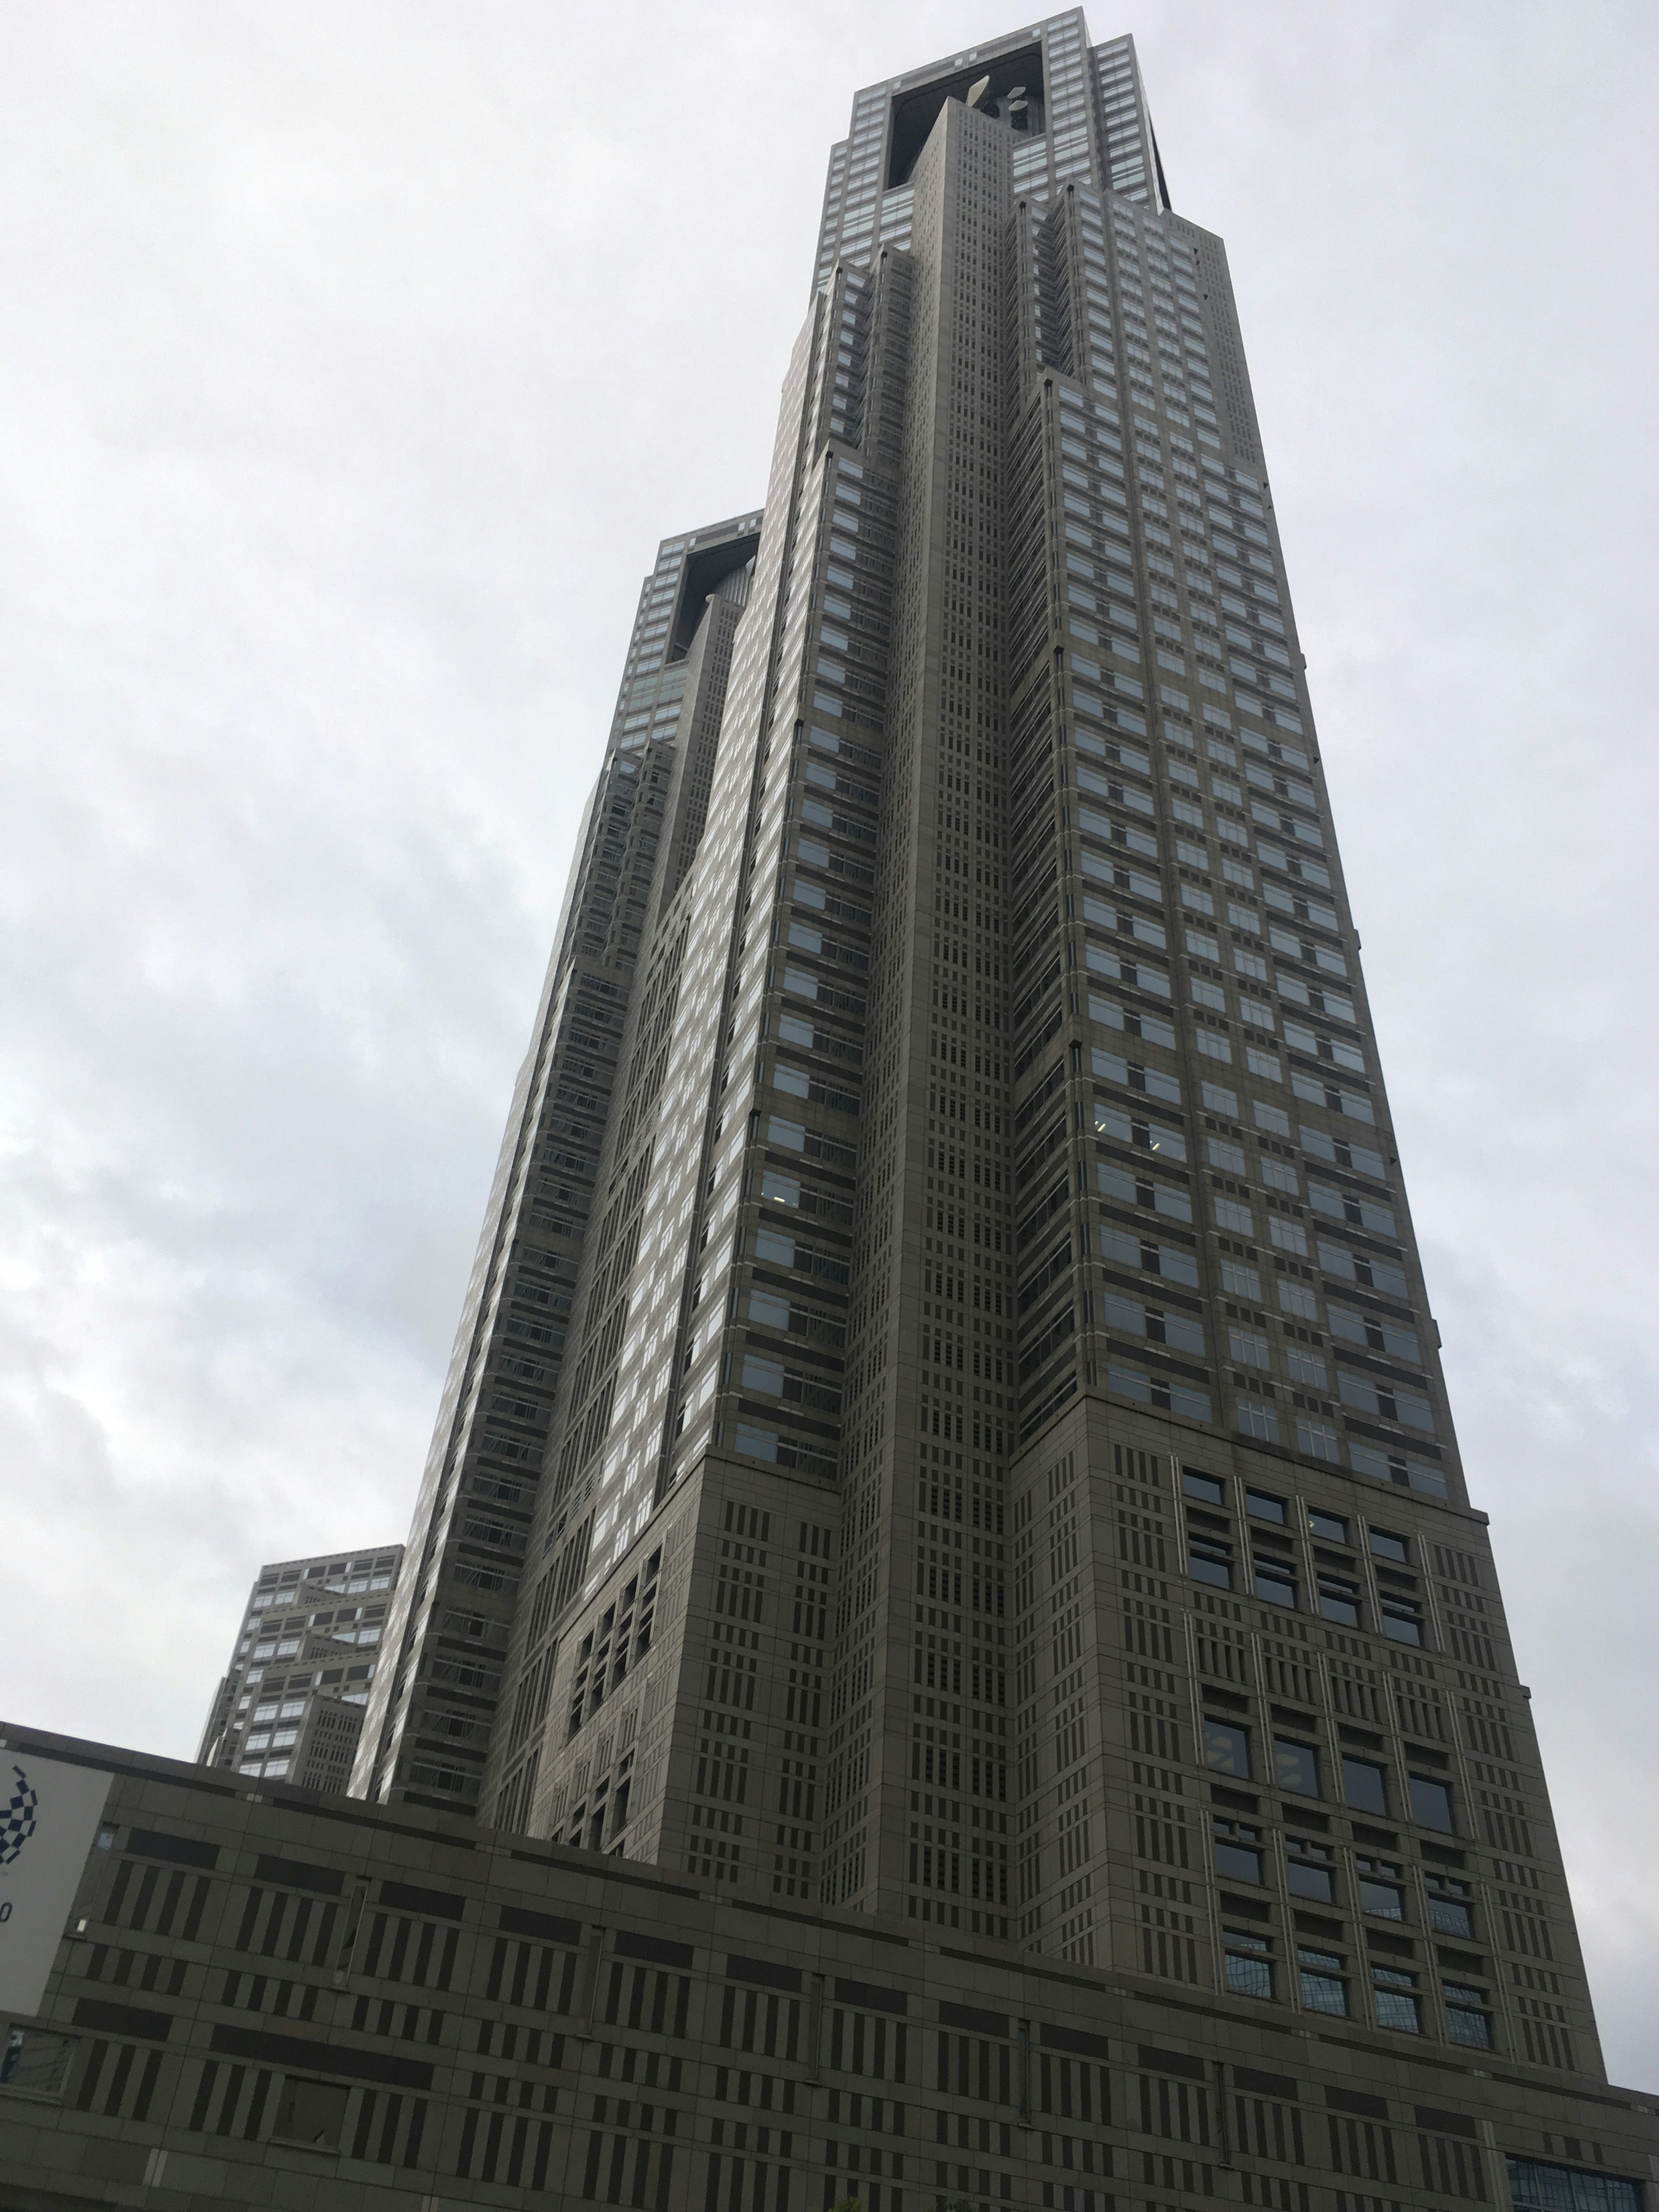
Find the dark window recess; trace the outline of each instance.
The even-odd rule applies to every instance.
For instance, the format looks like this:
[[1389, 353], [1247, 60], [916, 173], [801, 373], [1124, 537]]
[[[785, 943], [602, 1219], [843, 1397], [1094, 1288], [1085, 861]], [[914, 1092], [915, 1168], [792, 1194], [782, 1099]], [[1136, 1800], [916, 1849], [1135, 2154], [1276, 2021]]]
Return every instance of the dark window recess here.
[[580, 1943], [581, 1930], [579, 1922], [514, 1906], [503, 1905], [501, 1910], [498, 1925], [502, 1932], [556, 1942], [574, 1945]]
[[726, 1966], [726, 1978], [763, 1986], [780, 1988], [795, 1993], [801, 1992], [803, 1978], [800, 1970], [780, 1963], [729, 1954]]
[[198, 1839], [157, 1832], [133, 1829], [129, 1831], [125, 1849], [129, 1855], [185, 1866], [210, 1869], [217, 1869], [218, 1848]]
[[344, 1878], [340, 1871], [261, 1854], [256, 1861], [256, 1880], [330, 1896], [338, 1896], [343, 1893]]
[[692, 1946], [662, 1938], [620, 1929], [617, 1934], [614, 1948], [618, 1956], [687, 1969], [693, 1966], [694, 1955]]
[[72, 2024], [101, 2033], [153, 2041], [164, 2041], [169, 2039], [174, 2016], [166, 2012], [145, 2010], [108, 2001], [83, 1997], [76, 2001]]
[[398, 1911], [459, 1921], [463, 1915], [465, 1899], [459, 1895], [417, 1887], [391, 1881], [383, 1881], [380, 1887], [380, 1904]]
[[908, 2011], [908, 1999], [904, 1992], [862, 1984], [859, 1982], [837, 1978], [833, 1985], [835, 2003], [902, 2014]]

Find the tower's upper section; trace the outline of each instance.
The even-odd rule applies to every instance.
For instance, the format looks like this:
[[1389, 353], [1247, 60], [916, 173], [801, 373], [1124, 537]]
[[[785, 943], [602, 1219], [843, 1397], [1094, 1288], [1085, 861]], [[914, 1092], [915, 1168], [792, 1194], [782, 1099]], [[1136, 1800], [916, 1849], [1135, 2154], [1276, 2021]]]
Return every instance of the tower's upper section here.
[[813, 281], [821, 286], [838, 261], [867, 261], [881, 246], [908, 246], [912, 232], [911, 172], [942, 106], [954, 99], [1004, 119], [1015, 140], [1013, 174], [1016, 189], [1040, 194], [1056, 184], [1081, 179], [1162, 209], [1169, 205], [1132, 38], [1125, 35], [1091, 48], [1082, 9], [1074, 9], [861, 89], [854, 97], [849, 137], [832, 148]]

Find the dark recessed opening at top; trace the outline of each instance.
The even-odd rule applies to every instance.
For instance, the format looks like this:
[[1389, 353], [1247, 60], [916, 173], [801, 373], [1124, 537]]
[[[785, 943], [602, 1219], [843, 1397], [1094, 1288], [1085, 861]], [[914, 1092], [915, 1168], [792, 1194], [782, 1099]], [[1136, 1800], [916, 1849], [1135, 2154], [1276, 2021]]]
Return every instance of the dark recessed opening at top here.
[[986, 63], [975, 62], [956, 75], [899, 95], [894, 101], [887, 190], [908, 182], [940, 112], [950, 99], [966, 102], [969, 94], [983, 77], [989, 82], [975, 105], [1006, 118], [1018, 136], [1037, 137], [1045, 130], [1041, 46], [1035, 45]]
[[681, 593], [667, 657], [670, 663], [684, 658], [695, 636], [708, 599], [727, 577], [747, 565], [757, 553], [758, 534], [733, 538], [693, 552], [687, 560]]

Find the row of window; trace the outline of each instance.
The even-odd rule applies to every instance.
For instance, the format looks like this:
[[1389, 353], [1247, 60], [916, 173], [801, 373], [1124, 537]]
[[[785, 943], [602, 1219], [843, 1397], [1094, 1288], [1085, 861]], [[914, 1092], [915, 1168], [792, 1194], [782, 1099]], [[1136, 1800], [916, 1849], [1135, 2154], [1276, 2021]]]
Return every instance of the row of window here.
[[[1296, 1945], [1295, 1968], [1301, 2004], [1307, 2009], [1339, 2017], [1350, 2017], [1353, 2012], [1352, 1970], [1345, 1954], [1306, 1943]], [[1371, 2006], [1377, 2027], [1412, 2034], [1423, 2034], [1425, 2024], [1421, 1977], [1414, 1971], [1372, 1964], [1368, 1971]], [[1248, 1931], [1227, 1930], [1224, 1936], [1226, 1987], [1236, 1995], [1272, 2000], [1279, 1995], [1278, 1964], [1271, 1939]], [[1443, 1981], [1441, 1990], [1449, 2039], [1471, 2048], [1486, 2050], [1492, 2048], [1492, 2016], [1486, 1989], [1462, 1982]]]
[[[1206, 1714], [1203, 1723], [1203, 1761], [1211, 1771], [1236, 1779], [1262, 1782], [1290, 1795], [1319, 1801], [1326, 1796], [1324, 1757], [1318, 1747], [1275, 1729], [1263, 1754], [1253, 1743], [1253, 1730], [1249, 1725]], [[1449, 1784], [1431, 1775], [1407, 1772], [1402, 1806], [1399, 1781], [1380, 1763], [1345, 1752], [1340, 1755], [1341, 1802], [1354, 1812], [1391, 1820], [1406, 1816], [1422, 1827], [1445, 1833], [1455, 1832]]]
[[[1301, 1571], [1294, 1560], [1252, 1550], [1248, 1568], [1235, 1565], [1232, 1540], [1222, 1528], [1188, 1523], [1188, 1574], [1218, 1590], [1240, 1589], [1246, 1572], [1251, 1594], [1272, 1606], [1301, 1607]], [[1314, 1604], [1322, 1618], [1346, 1628], [1364, 1628], [1366, 1600], [1357, 1563], [1316, 1556], [1312, 1574]], [[1422, 1604], [1406, 1589], [1380, 1586], [1375, 1605], [1382, 1634], [1396, 1643], [1422, 1647]], [[1243, 1483], [1243, 1510], [1249, 1519], [1267, 1528], [1290, 1528], [1295, 1501]], [[1364, 1523], [1364, 1546], [1385, 1572], [1411, 1565], [1411, 1540], [1390, 1529]], [[1316, 1540], [1356, 1549], [1349, 1516], [1307, 1505], [1307, 1531]], [[1183, 1495], [1204, 1506], [1228, 1505], [1228, 1483], [1188, 1466], [1181, 1470]]]
[[[1340, 1904], [1337, 1848], [1314, 1838], [1286, 1834], [1282, 1839], [1285, 1886], [1292, 1896], [1329, 1905]], [[1358, 1852], [1354, 1855], [1352, 1883], [1354, 1901], [1362, 1914], [1401, 1923], [1407, 1919], [1407, 1873], [1402, 1862]], [[1212, 1851], [1218, 1876], [1265, 1887], [1267, 1844], [1259, 1824], [1218, 1813], [1212, 1816]], [[1436, 1934], [1468, 1941], [1474, 1938], [1473, 1889], [1462, 1877], [1425, 1868], [1423, 1871], [1429, 1925]]]
[[[1193, 1579], [1229, 1591], [1245, 1587], [1243, 1577], [1248, 1571], [1248, 1589], [1258, 1600], [1292, 1610], [1300, 1609], [1302, 1596], [1297, 1570], [1290, 1561], [1254, 1554], [1248, 1569], [1235, 1565], [1232, 1544], [1224, 1539], [1189, 1531], [1187, 1570]], [[1322, 1618], [1346, 1627], [1364, 1628], [1366, 1596], [1355, 1576], [1321, 1565], [1314, 1572], [1313, 1605]], [[1394, 1641], [1420, 1649], [1424, 1644], [1423, 1611], [1419, 1601], [1385, 1591], [1377, 1601], [1376, 1610], [1382, 1633]]]

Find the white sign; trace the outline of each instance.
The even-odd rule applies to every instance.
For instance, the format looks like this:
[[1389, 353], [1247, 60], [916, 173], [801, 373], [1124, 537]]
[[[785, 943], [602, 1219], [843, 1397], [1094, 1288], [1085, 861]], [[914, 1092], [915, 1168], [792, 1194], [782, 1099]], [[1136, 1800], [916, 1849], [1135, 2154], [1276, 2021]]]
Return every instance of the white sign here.
[[0, 2011], [33, 2016], [41, 2010], [47, 1981], [86, 1860], [98, 1831], [112, 1778], [106, 1772], [54, 1762], [25, 1749], [0, 1749]]

